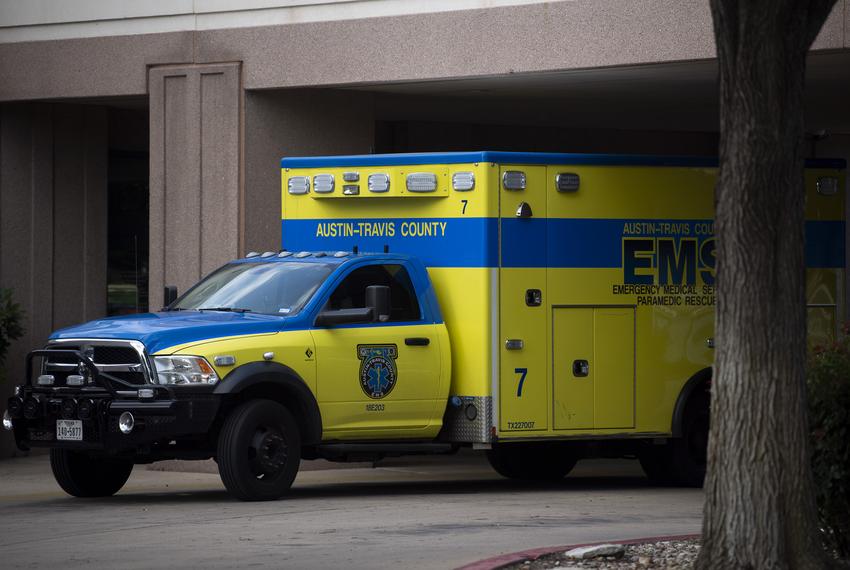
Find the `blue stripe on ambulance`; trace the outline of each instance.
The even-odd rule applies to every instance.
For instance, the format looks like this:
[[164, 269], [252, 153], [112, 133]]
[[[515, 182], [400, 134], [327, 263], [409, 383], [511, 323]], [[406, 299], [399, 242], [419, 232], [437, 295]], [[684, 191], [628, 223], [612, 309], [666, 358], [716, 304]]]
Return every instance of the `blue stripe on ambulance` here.
[[[396, 218], [392, 219], [282, 220], [282, 247], [291, 250], [351, 250], [354, 245], [362, 251], [382, 252], [385, 245], [391, 250], [419, 257], [428, 267], [499, 267], [499, 254], [496, 236], [499, 230], [499, 218]], [[502, 218], [501, 223], [501, 267], [608, 268], [622, 267], [622, 243], [624, 238], [694, 238], [700, 243], [714, 237], [709, 233], [697, 233], [696, 228], [712, 224], [712, 220], [563, 219], [526, 219]], [[843, 268], [845, 264], [844, 221], [806, 221], [806, 263], [808, 268]], [[624, 235], [624, 227], [630, 223], [679, 226], [688, 225], [688, 232]], [[392, 224], [393, 234], [369, 235], [354, 234], [362, 224], [375, 224], [385, 228]], [[426, 224], [430, 229], [422, 231]]]

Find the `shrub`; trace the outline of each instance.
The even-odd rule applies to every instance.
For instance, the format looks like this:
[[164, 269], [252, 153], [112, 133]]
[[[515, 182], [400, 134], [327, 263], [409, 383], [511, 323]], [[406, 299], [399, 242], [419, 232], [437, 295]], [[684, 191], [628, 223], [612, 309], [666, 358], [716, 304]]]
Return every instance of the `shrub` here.
[[817, 347], [811, 354], [808, 371], [808, 411], [810, 423], [812, 446], [812, 467], [815, 481], [817, 502], [821, 525], [827, 545], [841, 558], [850, 558], [850, 330], [846, 325], [840, 339], [828, 347]]
[[3, 369], [8, 349], [12, 341], [21, 337], [25, 333], [22, 325], [24, 314], [19, 305], [12, 300], [12, 293], [10, 289], [0, 289], [0, 381], [3, 377]]

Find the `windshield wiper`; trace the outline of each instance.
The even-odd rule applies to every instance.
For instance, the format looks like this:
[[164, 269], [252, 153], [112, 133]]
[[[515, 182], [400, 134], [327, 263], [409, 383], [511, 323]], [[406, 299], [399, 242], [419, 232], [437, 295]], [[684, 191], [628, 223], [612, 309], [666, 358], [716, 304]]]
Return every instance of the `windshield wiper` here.
[[201, 311], [212, 311], [233, 312], [242, 313], [255, 312], [250, 309], [233, 307], [201, 307], [196, 310]]

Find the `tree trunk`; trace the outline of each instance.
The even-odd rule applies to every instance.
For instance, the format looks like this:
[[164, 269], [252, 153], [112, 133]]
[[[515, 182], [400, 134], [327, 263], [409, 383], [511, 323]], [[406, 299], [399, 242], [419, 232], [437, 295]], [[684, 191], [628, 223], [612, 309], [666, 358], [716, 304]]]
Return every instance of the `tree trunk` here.
[[716, 334], [717, 342], [711, 405], [712, 410], [702, 548], [696, 568], [829, 568], [819, 537], [809, 459], [805, 391], [806, 332], [804, 234], [803, 126], [805, 55], [836, 0], [711, 0], [720, 72], [720, 167], [715, 198], [718, 253]]

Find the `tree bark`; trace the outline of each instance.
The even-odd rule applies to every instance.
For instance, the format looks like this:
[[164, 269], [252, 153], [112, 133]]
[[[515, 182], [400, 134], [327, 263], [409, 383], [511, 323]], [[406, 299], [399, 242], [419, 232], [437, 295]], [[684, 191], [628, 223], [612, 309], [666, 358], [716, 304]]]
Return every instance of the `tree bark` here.
[[719, 65], [720, 109], [720, 167], [715, 198], [718, 253], [717, 279], [716, 348], [711, 406], [712, 410], [702, 545], [696, 568], [826, 568], [830, 565], [819, 539], [809, 458], [805, 392], [806, 331], [804, 235], [803, 116], [806, 54], [836, 0], [711, 0]]

